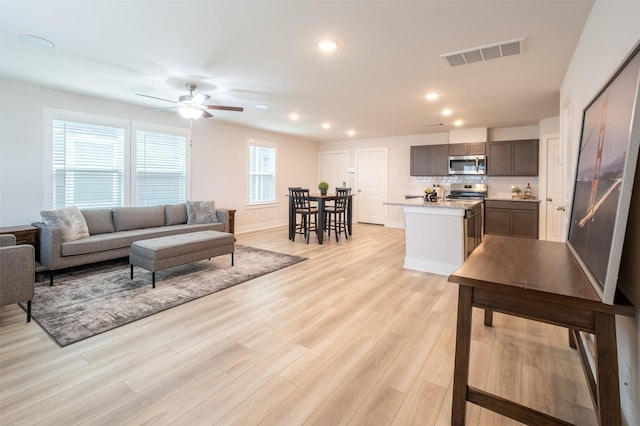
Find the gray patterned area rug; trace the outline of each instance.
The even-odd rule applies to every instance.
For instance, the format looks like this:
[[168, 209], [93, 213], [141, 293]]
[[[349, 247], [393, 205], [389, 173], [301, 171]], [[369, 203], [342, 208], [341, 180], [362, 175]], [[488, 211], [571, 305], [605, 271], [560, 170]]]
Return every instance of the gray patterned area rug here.
[[151, 284], [151, 273], [138, 267], [134, 267], [134, 279], [130, 280], [130, 267], [126, 259], [78, 268], [54, 276], [54, 286], [50, 288], [48, 277], [41, 279], [36, 285], [32, 308], [33, 319], [62, 347], [176, 306], [300, 262], [307, 258], [236, 245], [235, 266], [231, 267], [230, 254], [157, 272], [155, 290]]

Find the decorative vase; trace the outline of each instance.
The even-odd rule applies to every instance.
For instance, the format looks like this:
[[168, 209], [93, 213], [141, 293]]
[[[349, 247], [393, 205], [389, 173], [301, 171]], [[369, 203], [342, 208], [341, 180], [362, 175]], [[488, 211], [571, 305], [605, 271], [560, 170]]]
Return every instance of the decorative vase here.
[[321, 195], [327, 195], [327, 191], [325, 188], [324, 190], [320, 190]]

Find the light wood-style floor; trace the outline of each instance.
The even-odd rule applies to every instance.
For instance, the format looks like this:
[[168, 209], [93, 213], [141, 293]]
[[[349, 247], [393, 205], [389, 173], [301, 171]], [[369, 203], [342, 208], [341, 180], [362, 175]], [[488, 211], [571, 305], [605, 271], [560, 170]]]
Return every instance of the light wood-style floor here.
[[[60, 349], [35, 322], [25, 323], [25, 312], [16, 305], [0, 308], [0, 424], [73, 425], [77, 424], [276, 425], [449, 425], [457, 299], [457, 285], [446, 282], [446, 277], [403, 269], [404, 230], [359, 224], [349, 241], [329, 239], [322, 245], [288, 241], [286, 227], [237, 235], [238, 243], [308, 257], [304, 262]], [[568, 347], [567, 330], [495, 313], [493, 329], [482, 326], [482, 311], [474, 312], [471, 384], [581, 425], [595, 424], [591, 401], [576, 352]], [[467, 425], [518, 424], [468, 403]]]

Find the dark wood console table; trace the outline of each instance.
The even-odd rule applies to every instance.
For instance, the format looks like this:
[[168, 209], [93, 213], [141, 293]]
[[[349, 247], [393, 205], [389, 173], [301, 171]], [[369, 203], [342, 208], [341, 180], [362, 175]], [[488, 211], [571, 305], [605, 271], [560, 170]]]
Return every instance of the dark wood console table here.
[[[621, 425], [621, 414], [618, 375], [615, 315], [635, 316], [635, 309], [627, 300], [621, 300], [612, 305], [603, 304], [565, 243], [489, 235], [461, 267], [448, 277], [448, 281], [460, 284], [459, 292], [451, 425], [464, 425], [466, 420], [466, 403], [470, 402], [526, 424], [569, 424], [562, 420], [468, 385], [473, 307], [485, 309], [485, 324], [490, 326], [493, 311], [562, 326], [569, 329], [571, 344], [578, 347], [600, 425]], [[595, 357], [596, 371], [592, 372], [586, 360], [586, 348], [581, 344], [580, 331], [595, 334]]]

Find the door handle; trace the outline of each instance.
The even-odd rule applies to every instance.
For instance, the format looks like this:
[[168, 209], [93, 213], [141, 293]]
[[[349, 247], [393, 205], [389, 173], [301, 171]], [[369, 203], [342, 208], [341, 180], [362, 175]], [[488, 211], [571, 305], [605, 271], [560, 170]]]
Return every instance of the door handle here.
[[563, 206], [558, 206], [557, 205], [556, 210], [561, 211], [565, 211], [565, 207]]
[[553, 201], [552, 198], [546, 198], [546, 201], [551, 202]]

